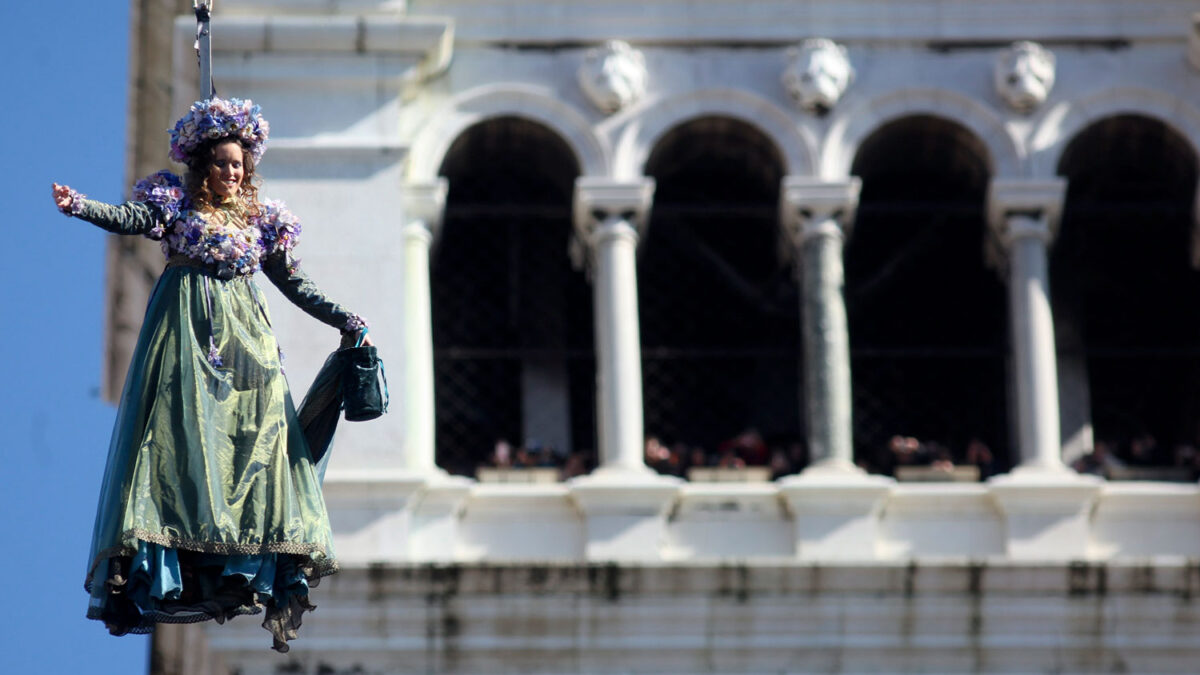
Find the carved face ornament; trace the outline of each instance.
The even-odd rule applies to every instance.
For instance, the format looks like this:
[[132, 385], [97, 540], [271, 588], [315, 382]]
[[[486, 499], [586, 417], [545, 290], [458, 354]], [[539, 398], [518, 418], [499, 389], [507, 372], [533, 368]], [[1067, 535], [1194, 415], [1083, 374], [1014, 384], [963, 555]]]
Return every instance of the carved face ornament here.
[[839, 101], [853, 79], [854, 71], [847, 57], [845, 48], [829, 40], [823, 39], [811, 39], [788, 51], [789, 63], [782, 76], [783, 84], [796, 101], [806, 110], [819, 113], [827, 112]]
[[1036, 42], [1016, 42], [997, 59], [994, 76], [995, 85], [998, 95], [1017, 111], [1030, 112], [1046, 100], [1055, 83], [1055, 56]]
[[606, 113], [612, 113], [627, 107], [641, 98], [646, 91], [647, 73], [643, 55], [625, 42], [614, 40], [606, 43], [603, 47], [589, 51], [578, 72], [580, 86], [593, 104]]

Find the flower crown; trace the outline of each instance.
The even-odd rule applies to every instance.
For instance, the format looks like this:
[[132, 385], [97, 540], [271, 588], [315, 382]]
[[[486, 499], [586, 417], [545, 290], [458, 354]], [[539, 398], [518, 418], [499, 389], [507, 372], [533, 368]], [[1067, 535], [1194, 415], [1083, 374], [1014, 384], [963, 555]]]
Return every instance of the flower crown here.
[[170, 159], [186, 164], [198, 148], [207, 141], [229, 136], [236, 137], [248, 146], [250, 153], [256, 164], [265, 152], [270, 127], [260, 112], [260, 107], [247, 99], [232, 98], [227, 100], [216, 97], [194, 103], [188, 113], [181, 118], [170, 132]]

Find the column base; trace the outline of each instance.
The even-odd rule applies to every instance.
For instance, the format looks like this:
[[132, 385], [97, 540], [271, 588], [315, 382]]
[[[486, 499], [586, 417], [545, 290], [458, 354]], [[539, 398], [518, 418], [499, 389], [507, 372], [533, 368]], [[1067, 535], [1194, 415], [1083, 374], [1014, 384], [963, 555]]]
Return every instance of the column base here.
[[458, 526], [460, 541], [457, 551], [459, 561], [581, 561], [584, 556], [584, 533], [579, 512], [571, 498], [569, 489], [561, 483], [481, 483], [472, 487], [469, 499]]
[[1090, 557], [1090, 512], [1104, 484], [1098, 477], [1080, 475], [1060, 465], [1021, 465], [1008, 474], [990, 479], [987, 483], [991, 494], [1002, 512], [1005, 523], [1007, 556], [1014, 560], [1058, 560], [1085, 559]]
[[409, 534], [413, 506], [419, 499], [428, 479], [426, 475], [403, 471], [355, 471], [328, 472], [323, 485], [324, 498], [334, 536], [338, 558], [344, 563], [365, 563], [383, 561], [401, 561], [407, 559]]
[[1102, 559], [1165, 556], [1200, 558], [1200, 521], [1195, 516], [1200, 513], [1200, 487], [1193, 483], [1156, 483], [1131, 481], [1104, 484], [1094, 512], [1092, 524], [1092, 553]]
[[417, 501], [413, 506], [407, 548], [408, 560], [425, 562], [458, 560], [457, 544], [460, 540], [461, 514], [475, 481], [461, 476], [453, 476], [440, 470], [428, 478]]
[[681, 486], [670, 520], [668, 558], [674, 560], [724, 560], [768, 557], [778, 559], [793, 555], [793, 525], [780, 498], [778, 486], [769, 482], [753, 482], [692, 482]]
[[827, 461], [811, 466], [801, 474], [778, 481], [780, 492], [793, 514], [795, 531], [795, 555], [803, 560], [874, 560], [880, 556], [879, 522], [881, 509], [895, 482], [892, 478], [868, 474], [852, 464]]
[[585, 557], [587, 561], [638, 560], [663, 560], [666, 544], [666, 517], [684, 481], [674, 477], [662, 476], [650, 470], [628, 469], [621, 467], [603, 467], [589, 475], [573, 479], [568, 484], [569, 490], [585, 521]]

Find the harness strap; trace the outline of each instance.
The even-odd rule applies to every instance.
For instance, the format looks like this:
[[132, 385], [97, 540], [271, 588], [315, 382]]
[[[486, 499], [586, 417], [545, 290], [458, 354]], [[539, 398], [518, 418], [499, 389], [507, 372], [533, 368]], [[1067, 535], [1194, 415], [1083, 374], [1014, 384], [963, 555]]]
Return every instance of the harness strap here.
[[215, 0], [193, 0], [194, 11], [197, 20], [196, 39], [194, 45], [198, 59], [200, 74], [199, 89], [203, 100], [216, 95], [216, 90], [212, 78], [210, 22], [212, 7]]

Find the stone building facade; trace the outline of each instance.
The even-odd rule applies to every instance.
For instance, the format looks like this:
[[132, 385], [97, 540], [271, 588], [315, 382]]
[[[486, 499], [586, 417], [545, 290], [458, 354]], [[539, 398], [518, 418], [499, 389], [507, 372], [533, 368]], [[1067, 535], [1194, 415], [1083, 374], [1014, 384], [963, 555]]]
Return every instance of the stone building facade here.
[[[1200, 442], [1200, 332], [1195, 237], [1200, 129], [1200, 31], [1194, 3], [1178, 0], [999, 1], [521, 2], [506, 0], [247, 0], [216, 5], [213, 24], [214, 74], [219, 94], [254, 98], [272, 122], [272, 140], [263, 167], [269, 196], [285, 199], [306, 225], [300, 250], [307, 270], [331, 293], [369, 317], [391, 375], [392, 412], [377, 423], [342, 426], [325, 487], [343, 572], [322, 584], [302, 638], [287, 657], [270, 653], [253, 620], [207, 630], [211, 659], [238, 673], [526, 673], [1191, 672], [1200, 650], [1195, 594], [1200, 585], [1200, 491], [1194, 482], [1105, 481], [1067, 468], [1099, 442], [1152, 435], [1171, 449]], [[155, 170], [167, 147], [162, 129], [196, 97], [194, 21], [183, 6], [135, 0], [131, 175]], [[642, 458], [648, 434], [710, 444], [750, 427], [806, 449], [806, 468], [774, 481], [705, 484], [659, 475]], [[863, 470], [875, 445], [900, 432], [986, 441], [996, 453], [996, 475], [979, 483], [907, 483]], [[593, 451], [595, 470], [558, 483], [487, 483], [456, 475], [486, 458], [494, 441], [536, 439], [560, 449]], [[108, 363], [119, 363], [155, 262], [136, 247], [113, 244]], [[272, 306], [294, 389], [302, 390], [335, 342], [277, 296]], [[158, 664], [174, 658], [162, 639]]]

